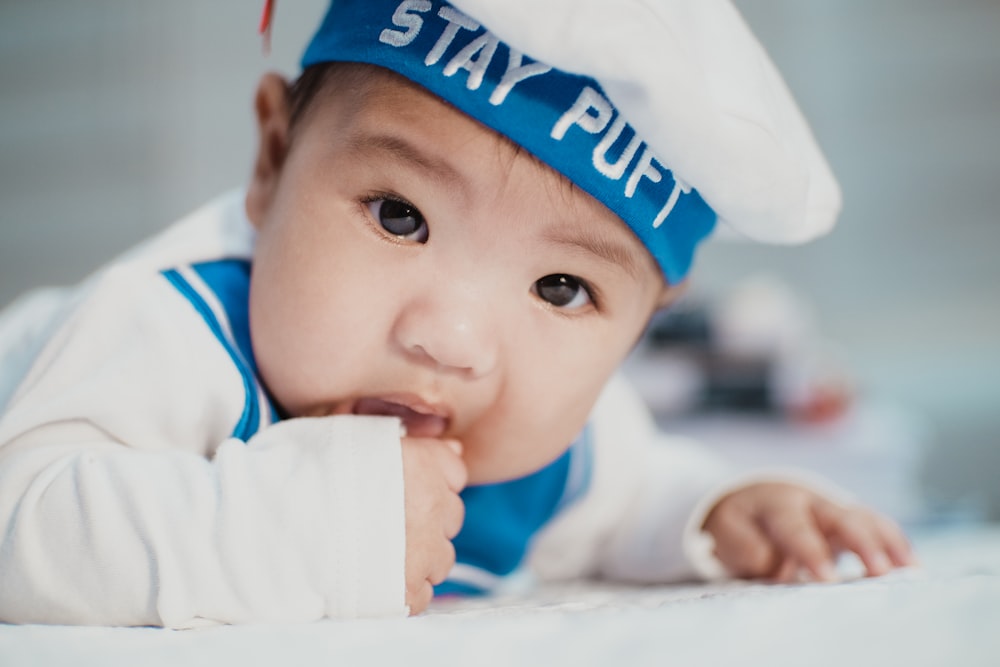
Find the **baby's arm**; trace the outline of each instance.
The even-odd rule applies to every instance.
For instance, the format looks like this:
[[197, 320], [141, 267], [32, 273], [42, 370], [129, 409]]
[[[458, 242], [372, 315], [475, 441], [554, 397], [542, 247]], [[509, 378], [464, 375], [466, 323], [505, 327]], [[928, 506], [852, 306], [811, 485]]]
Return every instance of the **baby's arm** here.
[[205, 622], [304, 621], [330, 616], [348, 617], [403, 613], [403, 524], [397, 425], [388, 421], [325, 418], [284, 422], [260, 432], [248, 444], [233, 439], [222, 443], [212, 460], [181, 451], [141, 451], [117, 443], [89, 424], [78, 422], [47, 425], [5, 446], [0, 463], [0, 519], [6, 527], [0, 557], [0, 619], [9, 622], [187, 627]]
[[188, 626], [206, 622], [291, 621], [338, 617], [405, 614], [403, 477], [398, 423], [390, 419], [348, 417], [290, 420], [262, 430], [247, 443], [227, 438], [243, 407], [242, 383], [233, 369], [198, 347], [216, 343], [198, 332], [197, 315], [188, 303], [164, 294], [158, 281], [111, 276], [45, 350], [0, 421], [0, 620], [11, 622]]
[[829, 485], [802, 482], [809, 476], [783, 473], [753, 478], [736, 474], [723, 461], [696, 444], [659, 435], [639, 397], [619, 377], [611, 383], [595, 409], [592, 422], [595, 430], [594, 474], [591, 488], [578, 504], [556, 519], [538, 538], [532, 564], [544, 576], [556, 578], [596, 575], [621, 581], [662, 582], [709, 576], [765, 577], [785, 581], [805, 571], [818, 579], [831, 579], [832, 557], [840, 551], [856, 552], [872, 576], [914, 562], [903, 533], [893, 522], [859, 506], [838, 500], [837, 494], [824, 492]]

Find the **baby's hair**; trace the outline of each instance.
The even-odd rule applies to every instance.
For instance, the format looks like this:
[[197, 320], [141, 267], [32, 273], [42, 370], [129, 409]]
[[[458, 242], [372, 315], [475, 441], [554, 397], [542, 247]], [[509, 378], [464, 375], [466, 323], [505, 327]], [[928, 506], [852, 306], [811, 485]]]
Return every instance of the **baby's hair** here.
[[295, 128], [298, 124], [318, 92], [323, 86], [330, 72], [334, 67], [336, 63], [325, 63], [307, 67], [295, 81], [290, 86], [288, 99], [290, 114], [290, 126]]
[[[290, 126], [293, 130], [303, 119], [321, 92], [334, 86], [342, 90], [357, 93], [377, 75], [376, 71], [382, 69], [368, 64], [337, 62], [327, 62], [308, 66], [290, 86], [289, 93]], [[387, 70], [384, 74], [391, 74]]]
[[402, 86], [413, 88], [420, 88], [417, 84], [392, 71], [376, 65], [353, 62], [323, 62], [306, 67], [295, 81], [290, 85], [288, 97], [289, 109], [289, 125], [293, 129], [300, 124], [319, 98], [327, 94], [346, 94], [359, 99], [372, 87], [383, 86], [394, 82]]

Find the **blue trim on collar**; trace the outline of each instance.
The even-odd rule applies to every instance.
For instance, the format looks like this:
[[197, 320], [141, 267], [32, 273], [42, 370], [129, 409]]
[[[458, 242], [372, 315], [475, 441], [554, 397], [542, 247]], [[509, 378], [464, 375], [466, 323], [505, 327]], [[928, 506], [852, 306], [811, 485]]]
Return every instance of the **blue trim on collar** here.
[[[250, 337], [248, 303], [250, 277], [250, 262], [242, 259], [226, 259], [192, 265], [188, 267], [197, 275], [222, 307], [225, 321], [221, 321], [197, 286], [188, 281], [178, 269], [164, 270], [162, 274], [192, 305], [202, 317], [209, 329], [226, 351], [241, 377], [245, 395], [244, 406], [240, 417], [232, 432], [232, 437], [246, 441], [254, 435], [269, 421], [267, 411], [262, 406], [259, 398], [262, 394], [266, 396], [257, 378], [257, 370]], [[268, 407], [272, 416], [277, 420], [278, 411], [268, 395]]]

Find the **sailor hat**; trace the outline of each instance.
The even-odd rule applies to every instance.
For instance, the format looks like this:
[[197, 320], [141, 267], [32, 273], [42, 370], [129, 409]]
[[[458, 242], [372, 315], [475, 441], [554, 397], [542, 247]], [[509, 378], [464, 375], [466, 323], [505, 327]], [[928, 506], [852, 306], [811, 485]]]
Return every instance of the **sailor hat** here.
[[302, 59], [303, 67], [330, 61], [364, 62], [384, 67], [403, 75], [524, 148], [616, 213], [652, 253], [668, 282], [676, 285], [689, 273], [696, 247], [719, 227], [740, 236], [768, 243], [802, 243], [831, 229], [840, 210], [840, 189], [794, 100], [770, 59], [729, 0], [452, 0], [334, 0]]

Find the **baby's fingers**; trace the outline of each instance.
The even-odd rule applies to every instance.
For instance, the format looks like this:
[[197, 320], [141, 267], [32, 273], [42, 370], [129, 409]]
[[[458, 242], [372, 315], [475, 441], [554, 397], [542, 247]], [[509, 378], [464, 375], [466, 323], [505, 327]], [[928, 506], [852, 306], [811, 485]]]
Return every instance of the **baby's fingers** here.
[[900, 527], [893, 522], [885, 519], [884, 522], [887, 526], [884, 530], [884, 538], [887, 552], [893, 564], [898, 567], [906, 567], [918, 565], [918, 561], [912, 546]]
[[772, 578], [773, 583], [792, 583], [798, 581], [800, 567], [798, 563], [791, 559], [786, 559], [781, 564]]
[[710, 518], [711, 531], [715, 539], [715, 555], [725, 566], [728, 571], [738, 577], [745, 578], [772, 577], [780, 562], [778, 555], [767, 537], [751, 518], [739, 512], [715, 512]]
[[842, 508], [829, 503], [822, 503], [815, 508], [817, 520], [830, 539], [842, 549], [855, 553], [863, 564], [868, 576], [882, 576], [894, 568], [913, 564], [913, 557], [909, 544], [903, 534], [894, 523], [863, 508]]
[[763, 528], [772, 541], [785, 562], [794, 562], [808, 570], [818, 581], [835, 581], [836, 575], [829, 543], [808, 514], [796, 512], [789, 512], [765, 518]]

